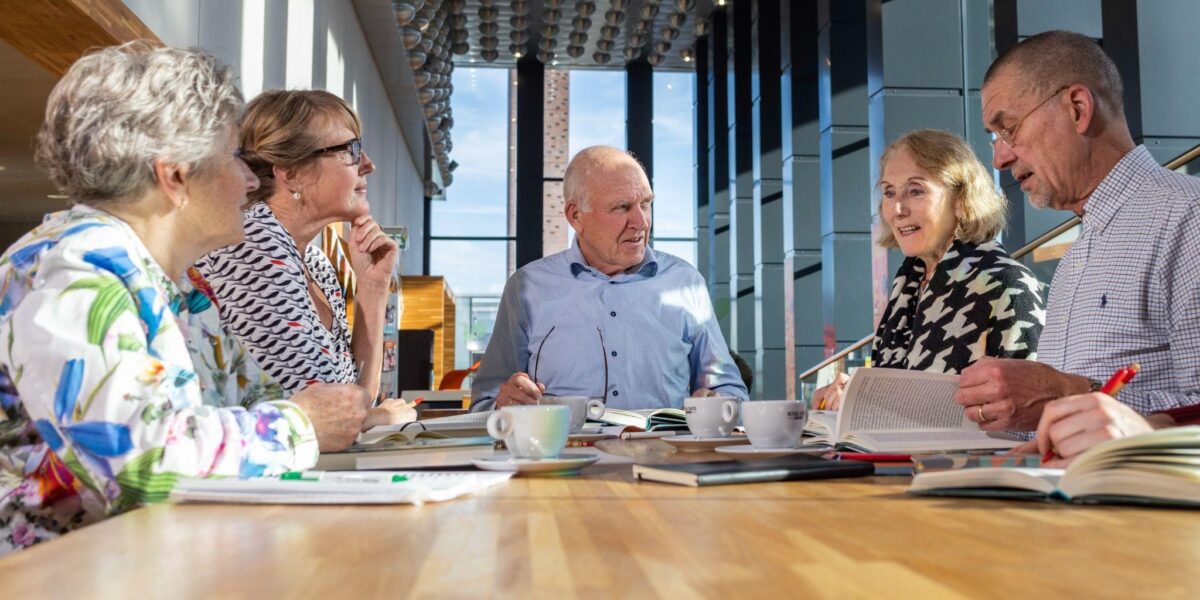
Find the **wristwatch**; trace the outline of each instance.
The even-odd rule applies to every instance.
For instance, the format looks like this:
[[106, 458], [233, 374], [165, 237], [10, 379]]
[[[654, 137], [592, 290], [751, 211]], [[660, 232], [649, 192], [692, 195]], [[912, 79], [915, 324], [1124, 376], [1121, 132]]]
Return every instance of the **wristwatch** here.
[[1090, 378], [1088, 379], [1089, 385], [1089, 392], [1098, 392], [1102, 389], [1104, 384], [1099, 380]]

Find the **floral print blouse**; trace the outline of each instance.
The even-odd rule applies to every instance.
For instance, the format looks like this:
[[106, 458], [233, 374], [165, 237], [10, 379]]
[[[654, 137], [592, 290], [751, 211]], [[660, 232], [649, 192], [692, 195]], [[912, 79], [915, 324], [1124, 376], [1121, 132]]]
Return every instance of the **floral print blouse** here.
[[80, 526], [140, 505], [165, 500], [178, 477], [252, 477], [311, 467], [317, 459], [317, 444], [313, 426], [299, 406], [281, 399], [282, 391], [223, 329], [209, 295], [186, 280], [181, 287], [172, 282], [128, 225], [112, 215], [83, 205], [47, 216], [47, 220], [8, 249], [0, 260], [0, 473], [0, 555], [54, 537]]

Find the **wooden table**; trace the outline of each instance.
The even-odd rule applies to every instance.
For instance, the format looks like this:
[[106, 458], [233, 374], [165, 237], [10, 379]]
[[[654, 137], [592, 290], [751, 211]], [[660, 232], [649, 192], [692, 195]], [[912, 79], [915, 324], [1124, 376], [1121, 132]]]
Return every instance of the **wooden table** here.
[[596, 465], [574, 478], [520, 478], [476, 496], [428, 506], [335, 506], [289, 507], [162, 505], [141, 509], [0, 560], [0, 595], [10, 598], [205, 597], [264, 599], [284, 597], [549, 598], [703, 597], [814, 598], [875, 597], [1200, 597], [1200, 514], [1188, 511], [1070, 506], [1031, 502], [914, 498], [903, 495], [908, 477], [760, 484], [698, 489], [632, 481], [629, 465]]

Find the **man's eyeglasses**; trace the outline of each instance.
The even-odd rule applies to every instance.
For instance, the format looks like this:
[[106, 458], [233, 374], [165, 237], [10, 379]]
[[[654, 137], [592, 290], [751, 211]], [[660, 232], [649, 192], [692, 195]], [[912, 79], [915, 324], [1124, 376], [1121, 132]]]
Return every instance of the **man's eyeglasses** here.
[[1009, 128], [996, 130], [993, 134], [992, 144], [994, 147], [997, 142], [1002, 142], [1010, 149], [1014, 148], [1015, 144], [1015, 136], [1018, 129], [1025, 120], [1035, 112], [1051, 100], [1070, 87], [1069, 85], [1064, 85], [1058, 89], [1019, 119]]
[[362, 140], [359, 138], [355, 138], [347, 142], [313, 151], [309, 156], [332, 155], [343, 154], [349, 158], [349, 162], [343, 163], [349, 166], [354, 166], [360, 164], [362, 156]]
[[[608, 353], [605, 344], [602, 331], [599, 326], [595, 328], [599, 337], [603, 363], [604, 375], [602, 393], [597, 397], [606, 402], [607, 391], [609, 379], [609, 373], [607, 359]], [[539, 345], [535, 355], [533, 375], [533, 380], [535, 384], [539, 382], [538, 375], [538, 369], [540, 362], [540, 356], [543, 348], [546, 342], [556, 327], [552, 326]]]

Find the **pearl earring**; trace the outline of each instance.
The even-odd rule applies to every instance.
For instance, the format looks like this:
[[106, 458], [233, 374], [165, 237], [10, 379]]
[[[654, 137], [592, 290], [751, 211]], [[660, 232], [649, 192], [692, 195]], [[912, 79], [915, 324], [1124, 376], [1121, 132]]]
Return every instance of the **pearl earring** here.
[[301, 196], [300, 192], [296, 191], [295, 190], [292, 194], [293, 199], [299, 201], [301, 197]]

